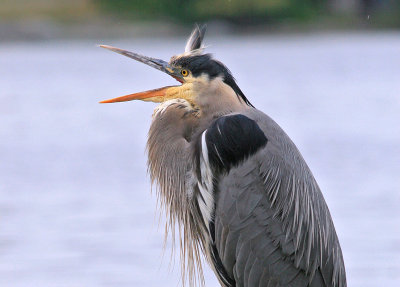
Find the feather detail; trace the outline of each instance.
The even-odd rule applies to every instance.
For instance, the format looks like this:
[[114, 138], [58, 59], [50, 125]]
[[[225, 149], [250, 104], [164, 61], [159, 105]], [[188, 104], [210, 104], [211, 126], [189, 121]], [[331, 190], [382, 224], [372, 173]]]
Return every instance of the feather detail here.
[[203, 26], [196, 25], [189, 38], [186, 44], [185, 49], [185, 53], [192, 53], [197, 52], [201, 53], [203, 49], [203, 47], [202, 43], [206, 30], [206, 25], [201, 25]]
[[[203, 235], [207, 232], [201, 215], [197, 201], [192, 200], [192, 195], [198, 192], [193, 190], [195, 188], [193, 176], [191, 176], [192, 164], [189, 157], [189, 144], [185, 136], [186, 128], [190, 130], [196, 125], [196, 113], [191, 113], [192, 108], [189, 102], [181, 99], [165, 101], [155, 109], [151, 126], [149, 132], [147, 144], [148, 158], [148, 169], [152, 183], [156, 185], [157, 195], [160, 208], [167, 218], [165, 230], [165, 241], [170, 233], [174, 243], [177, 236], [180, 247], [180, 252], [182, 271], [182, 284], [188, 283], [191, 287], [198, 284], [204, 285], [204, 281], [201, 260], [201, 254], [204, 250], [204, 240]], [[177, 235], [175, 229], [179, 231]]]

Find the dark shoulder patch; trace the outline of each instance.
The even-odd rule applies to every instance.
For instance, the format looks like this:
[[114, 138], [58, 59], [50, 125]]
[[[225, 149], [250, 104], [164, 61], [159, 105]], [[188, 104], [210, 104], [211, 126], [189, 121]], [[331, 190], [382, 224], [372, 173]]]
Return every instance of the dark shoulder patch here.
[[210, 165], [218, 172], [229, 171], [231, 167], [236, 165], [266, 145], [268, 141], [264, 134], [255, 121], [243, 115], [239, 114], [238, 115], [224, 116], [216, 119], [208, 129], [205, 136], [208, 152]]

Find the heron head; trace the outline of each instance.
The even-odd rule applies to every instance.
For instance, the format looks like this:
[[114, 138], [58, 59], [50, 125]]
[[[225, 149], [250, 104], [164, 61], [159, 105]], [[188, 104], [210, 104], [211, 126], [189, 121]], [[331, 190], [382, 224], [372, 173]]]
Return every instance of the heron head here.
[[110, 103], [134, 100], [150, 101], [160, 103], [173, 99], [184, 99], [194, 106], [198, 106], [202, 94], [214, 94], [212, 93], [201, 93], [209, 87], [216, 87], [223, 85], [237, 95], [238, 99], [250, 106], [252, 106], [237, 85], [229, 69], [224, 64], [212, 58], [211, 54], [203, 54], [204, 48], [202, 44], [206, 28], [205, 25], [200, 27], [196, 26], [187, 42], [184, 53], [171, 57], [169, 62], [159, 59], [149, 57], [125, 50], [106, 45], [99, 45], [101, 47], [134, 59], [166, 73], [181, 83], [180, 85], [168, 86], [152, 90], [131, 94], [124, 96], [102, 101], [99, 103]]

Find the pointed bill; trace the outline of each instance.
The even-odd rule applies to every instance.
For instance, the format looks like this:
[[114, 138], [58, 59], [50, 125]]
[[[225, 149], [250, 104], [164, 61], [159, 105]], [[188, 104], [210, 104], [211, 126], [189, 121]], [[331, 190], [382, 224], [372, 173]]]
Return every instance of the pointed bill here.
[[[177, 86], [168, 86], [162, 88], [141, 92], [128, 95], [107, 100], [102, 101], [99, 103], [110, 103], [137, 100], [157, 102], [157, 103], [162, 102], [172, 97], [177, 94], [179, 94]], [[181, 83], [184, 83], [183, 77], [179, 71], [174, 70], [174, 68], [170, 66], [168, 62], [158, 59], [145, 56], [132, 52], [118, 48], [106, 45], [99, 45], [101, 47], [128, 57], [164, 72], [171, 76]]]
[[109, 50], [115, 52], [143, 63], [159, 70], [167, 73], [168, 74], [172, 74], [173, 72], [168, 63], [169, 62], [163, 61], [164, 60], [149, 57], [125, 50], [111, 46], [105, 45], [100, 45], [101, 48], [104, 48]]
[[176, 88], [176, 86], [168, 86], [161, 88], [147, 91], [131, 94], [115, 98], [101, 101], [100, 103], [111, 103], [129, 101], [136, 100], [149, 101], [159, 103], [163, 102], [170, 93], [170, 91], [174, 88]]
[[178, 81], [182, 83], [183, 83], [183, 78], [181, 74], [173, 69], [169, 64], [169, 63], [163, 60], [149, 57], [132, 52], [111, 46], [107, 45], [99, 45], [99, 47], [115, 52], [135, 60], [150, 66], [154, 68], [164, 72], [176, 79]]

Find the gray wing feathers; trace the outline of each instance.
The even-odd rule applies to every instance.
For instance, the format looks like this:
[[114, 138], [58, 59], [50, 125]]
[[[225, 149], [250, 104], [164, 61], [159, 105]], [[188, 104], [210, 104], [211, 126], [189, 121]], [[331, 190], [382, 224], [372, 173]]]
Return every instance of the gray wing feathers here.
[[[253, 179], [253, 185], [242, 186], [240, 180], [237, 175], [233, 176], [234, 180], [229, 176], [223, 179], [220, 184], [224, 191], [220, 191], [215, 218], [216, 235], [220, 229], [225, 229], [230, 231], [232, 236], [225, 237], [230, 240], [225, 240], [216, 236], [217, 246], [224, 246], [224, 249], [217, 249], [228, 273], [232, 273], [237, 286], [268, 286], [275, 283], [280, 284], [289, 283], [301, 273], [300, 269], [294, 267], [292, 262], [288, 260], [284, 260], [286, 256], [279, 246], [279, 241], [285, 238], [282, 228], [277, 219], [275, 219], [272, 210], [265, 208], [265, 203], [268, 199], [264, 191], [262, 191], [263, 181], [255, 169], [252, 174], [248, 175]], [[225, 209], [224, 202], [224, 197], [237, 196], [235, 208]], [[249, 202], [251, 203], [249, 210], [246, 213], [242, 206]], [[289, 276], [284, 276], [287, 280], [282, 280], [282, 271]], [[235, 250], [235, 256], [232, 256], [232, 250]], [[221, 214], [221, 210], [228, 211]], [[255, 185], [260, 188], [254, 189]]]
[[227, 272], [236, 282], [236, 286], [331, 286], [346, 287], [345, 271], [340, 247], [328, 209], [316, 182], [297, 149], [287, 136], [271, 119], [263, 115], [252, 115], [269, 140], [267, 146], [220, 178], [218, 186], [215, 216], [215, 240], [219, 255]]

